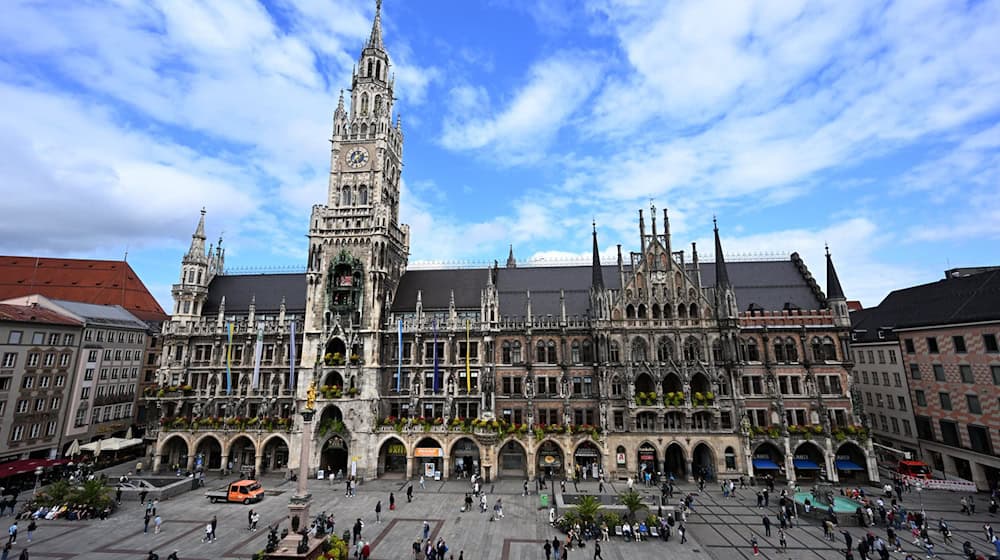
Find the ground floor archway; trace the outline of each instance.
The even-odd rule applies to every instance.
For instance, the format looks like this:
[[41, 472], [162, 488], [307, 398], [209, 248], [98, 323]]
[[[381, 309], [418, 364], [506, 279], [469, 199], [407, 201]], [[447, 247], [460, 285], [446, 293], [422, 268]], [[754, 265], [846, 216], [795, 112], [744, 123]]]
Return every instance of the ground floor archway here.
[[793, 465], [796, 480], [807, 481], [821, 479], [825, 472], [826, 464], [826, 460], [825, 455], [818, 445], [812, 442], [807, 442], [800, 443], [796, 448], [793, 455]]
[[480, 474], [481, 457], [478, 444], [469, 438], [463, 437], [455, 442], [452, 446], [451, 451], [451, 466], [454, 478], [469, 478], [474, 474]]
[[676, 480], [685, 479], [687, 476], [687, 459], [684, 450], [679, 443], [674, 442], [666, 447], [664, 461], [664, 472], [668, 478], [672, 475]]
[[407, 470], [407, 449], [404, 443], [399, 439], [395, 437], [391, 437], [381, 444], [379, 449], [377, 471], [378, 469], [378, 475], [390, 478], [405, 478]]
[[345, 439], [339, 435], [332, 435], [325, 440], [321, 449], [321, 467], [325, 472], [327, 476], [338, 476], [342, 477], [349, 474], [348, 469], [349, 446]]
[[510, 440], [502, 446], [499, 453], [498, 470], [498, 476], [503, 477], [508, 477], [527, 478], [528, 473], [527, 468], [527, 454], [525, 448], [518, 441]]
[[544, 475], [547, 479], [551, 479], [563, 476], [565, 467], [565, 458], [561, 448], [555, 441], [547, 440], [541, 443], [536, 451], [536, 457], [538, 472]]
[[856, 444], [851, 442], [845, 442], [838, 447], [834, 461], [839, 480], [844, 481], [860, 481], [868, 479], [867, 470], [867, 460], [865, 452]]
[[768, 442], [758, 444], [753, 453], [752, 463], [753, 469], [753, 476], [759, 479], [769, 475], [775, 478], [785, 477], [784, 464], [784, 454], [775, 444]]
[[702, 477], [708, 481], [714, 481], [717, 477], [717, 470], [715, 454], [712, 448], [706, 443], [700, 443], [694, 447], [692, 454], [692, 462], [693, 474], [697, 477]]
[[603, 469], [601, 452], [593, 442], [589, 441], [584, 441], [578, 445], [574, 452], [575, 474], [577, 477], [583, 480], [598, 478]]
[[194, 470], [205, 469], [219, 469], [223, 467], [222, 446], [219, 440], [215, 436], [209, 435], [204, 437], [196, 444]]
[[444, 451], [439, 441], [433, 438], [425, 437], [418, 442], [414, 448], [413, 452], [414, 464], [414, 476], [422, 476], [432, 479], [442, 476]]
[[281, 470], [287, 468], [289, 453], [288, 443], [280, 436], [273, 436], [264, 443], [261, 465], [261, 471], [264, 472]]
[[175, 471], [182, 468], [186, 468], [190, 450], [187, 442], [181, 435], [175, 435], [168, 438], [162, 445], [160, 454], [161, 458], [161, 465], [165, 465], [169, 466], [171, 470]]
[[650, 474], [651, 479], [658, 476], [659, 471], [659, 460], [658, 453], [655, 446], [649, 442], [644, 442], [637, 448], [637, 469], [636, 471], [639, 479], [644, 480], [646, 472]]
[[256, 459], [256, 447], [253, 441], [247, 436], [241, 435], [234, 439], [229, 445], [228, 462], [227, 467], [234, 472], [244, 472], [248, 474], [254, 467]]

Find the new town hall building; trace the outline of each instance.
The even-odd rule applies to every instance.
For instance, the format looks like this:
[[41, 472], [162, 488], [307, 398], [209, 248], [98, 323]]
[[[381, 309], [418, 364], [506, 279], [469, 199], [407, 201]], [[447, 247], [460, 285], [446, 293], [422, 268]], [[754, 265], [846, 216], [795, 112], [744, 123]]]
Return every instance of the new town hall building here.
[[[618, 254], [617, 264], [601, 265], [595, 227], [591, 266], [518, 267], [512, 253], [504, 266], [450, 270], [407, 270], [409, 227], [399, 223], [400, 181], [404, 137], [398, 116], [393, 122], [394, 86], [377, 10], [370, 38], [362, 51], [346, 105], [342, 94], [334, 116], [328, 199], [313, 208], [308, 226], [309, 254], [305, 274], [225, 275], [222, 245], [206, 248], [204, 211], [182, 263], [170, 321], [164, 325], [160, 386], [147, 392], [158, 413], [155, 468], [251, 468], [259, 472], [297, 467], [302, 444], [309, 447], [310, 469], [368, 477], [441, 475], [444, 479], [479, 472], [485, 476], [533, 477], [540, 474], [623, 477], [646, 471], [672, 473], [677, 477], [754, 475], [793, 479], [878, 478], [871, 446], [851, 402], [848, 309], [829, 254], [825, 295], [797, 253], [784, 260], [726, 262], [716, 228], [714, 262], [701, 262], [694, 245], [688, 253], [673, 246], [666, 210], [658, 232], [654, 208], [648, 230], [640, 210], [636, 251]], [[301, 410], [312, 383], [317, 391], [314, 437], [303, 442]]]

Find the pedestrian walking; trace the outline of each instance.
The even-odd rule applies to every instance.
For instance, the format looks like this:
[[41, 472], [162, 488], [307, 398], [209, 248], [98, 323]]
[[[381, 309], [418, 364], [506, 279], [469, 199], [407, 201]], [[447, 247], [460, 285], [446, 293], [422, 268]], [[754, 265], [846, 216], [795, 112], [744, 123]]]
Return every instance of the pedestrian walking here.
[[381, 519], [380, 517], [382, 509], [382, 505], [381, 500], [378, 500], [378, 501], [375, 507], [375, 511], [376, 521], [377, 523], [381, 523]]
[[12, 547], [11, 543], [6, 543], [0, 553], [0, 560], [8, 560], [9, 554]]
[[785, 532], [783, 529], [779, 529], [779, 545], [784, 553], [787, 549], [787, 542]]
[[212, 541], [212, 523], [208, 522], [205, 527], [205, 535], [202, 540], [203, 543], [210, 542]]
[[686, 528], [683, 523], [679, 525], [677, 530], [681, 540], [680, 539], [680, 544], [683, 544], [687, 542], [686, 535]]
[[259, 512], [254, 512], [253, 515], [251, 525], [251, 531], [255, 532], [258, 528], [258, 525], [260, 516]]
[[218, 521], [217, 520], [217, 516], [213, 515], [211, 522], [210, 521], [211, 527], [211, 531], [212, 541], [215, 541], [217, 538], [217, 534], [216, 530]]
[[604, 493], [604, 482], [602, 477], [600, 480], [599, 478], [599, 483], [598, 492], [600, 493]]
[[250, 531], [252, 527], [252, 523], [254, 511], [255, 510], [251, 509], [248, 511], [247, 518], [248, 522], [247, 526], [247, 530]]
[[115, 499], [117, 504], [119, 505], [121, 504], [122, 492], [122, 487], [119, 485], [116, 490]]
[[528, 494], [528, 481], [526, 478], [523, 484], [523, 489], [522, 496], [527, 496]]
[[145, 503], [148, 492], [146, 490], [142, 490], [139, 494], [139, 502], [141, 503]]
[[546, 540], [543, 545], [543, 549], [545, 554], [545, 558], [546, 560], [550, 560], [552, 550], [552, 546], [550, 542]]
[[407, 500], [408, 503], [412, 502], [412, 498], [413, 490], [412, 484], [411, 484], [407, 486], [406, 494]]
[[553, 537], [552, 542], [553, 555], [555, 560], [560, 560], [561, 556], [561, 543], [557, 537]]
[[29, 543], [32, 542], [33, 533], [37, 530], [37, 525], [35, 520], [31, 519], [27, 528], [27, 540]]
[[13, 521], [15, 522], [10, 526], [8, 530], [9, 534], [8, 544], [16, 544], [17, 533], [18, 531], [18, 526], [17, 521]]
[[759, 556], [759, 551], [758, 540], [757, 542], [756, 536], [752, 536], [750, 541], [752, 548], [754, 557]]
[[154, 520], [154, 534], [159, 534], [161, 529], [162, 521], [162, 517], [159, 515], [157, 515]]
[[764, 528], [765, 532], [765, 536], [770, 537], [771, 535], [771, 526], [769, 518], [766, 514], [762, 518], [762, 524]]
[[143, 522], [144, 526], [143, 530], [143, 534], [148, 533], [148, 526], [152, 518], [151, 517], [150, 513], [147, 511], [144, 515]]
[[389, 498], [389, 510], [394, 512], [395, 508], [395, 500], [394, 493], [390, 491]]
[[423, 523], [423, 538], [425, 541], [429, 539], [430, 531], [430, 527], [428, 521], [425, 520]]
[[29, 560], [29, 553], [27, 548], [23, 548], [19, 556], [19, 560]]
[[601, 549], [600, 542], [595, 540], [594, 545], [594, 560], [596, 560], [599, 558], [602, 560], [604, 560], [601, 554]]
[[421, 490], [425, 490], [425, 480], [424, 475], [421, 475], [419, 479], [419, 485], [421, 489]]
[[353, 544], [357, 544], [360, 539], [363, 527], [363, 523], [361, 518], [357, 518], [355, 523], [353, 527]]

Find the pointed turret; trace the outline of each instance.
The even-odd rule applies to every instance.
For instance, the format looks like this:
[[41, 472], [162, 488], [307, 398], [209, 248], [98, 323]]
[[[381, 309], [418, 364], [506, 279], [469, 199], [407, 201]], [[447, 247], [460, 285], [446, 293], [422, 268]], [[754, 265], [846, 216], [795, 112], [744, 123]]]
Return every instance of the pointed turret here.
[[826, 258], [827, 276], [827, 300], [838, 299], [846, 299], [834, 265], [832, 261], [831, 254], [827, 245], [825, 254]]
[[668, 259], [672, 259], [671, 239], [670, 228], [668, 213], [668, 209], [664, 207], [663, 212], [664, 243], [664, 248], [667, 254]]
[[382, 0], [376, 0], [376, 10], [370, 37], [367, 45], [368, 47], [380, 50], [384, 50], [382, 35], [381, 20], [381, 10]]
[[640, 240], [640, 244], [641, 252], [644, 259], [646, 251], [646, 239], [645, 224], [643, 212], [641, 208], [639, 211], [639, 222]]
[[513, 252], [512, 243], [509, 249], [509, 253], [508, 258], [506, 262], [506, 268], [516, 268], [517, 263]]
[[715, 275], [717, 288], [722, 288], [731, 289], [731, 285], [725, 261], [718, 227], [716, 219], [713, 217], [715, 249]]
[[203, 207], [200, 212], [200, 218], [195, 231], [192, 235], [192, 239], [188, 253], [188, 257], [196, 259], [204, 259], [206, 255], [205, 248], [206, 235], [205, 234], [205, 219], [206, 209]]
[[592, 261], [592, 289], [600, 291], [604, 289], [603, 278], [596, 229], [596, 222], [594, 222], [593, 226]]

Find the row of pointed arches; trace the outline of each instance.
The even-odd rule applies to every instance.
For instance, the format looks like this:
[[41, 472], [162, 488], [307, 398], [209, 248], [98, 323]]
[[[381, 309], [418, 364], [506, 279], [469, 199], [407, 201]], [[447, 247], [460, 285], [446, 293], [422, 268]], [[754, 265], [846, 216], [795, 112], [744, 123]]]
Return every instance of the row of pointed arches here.
[[666, 304], [661, 307], [658, 303], [654, 303], [648, 308], [643, 302], [637, 305], [629, 304], [625, 306], [625, 319], [672, 319], [676, 308], [676, 317], [681, 319], [688, 318], [699, 318], [699, 306], [695, 303], [688, 304], [680, 303], [676, 307]]
[[[769, 358], [777, 363], [790, 363], [799, 361], [800, 350], [798, 341], [793, 337], [779, 337], [771, 342], [773, 353]], [[821, 337], [812, 337], [810, 344], [810, 348], [812, 360], [817, 362], [837, 360], [838, 355], [837, 346], [833, 339], [829, 336]], [[763, 361], [761, 346], [756, 337], [745, 337], [738, 340], [738, 349], [740, 360], [747, 362], [756, 362]]]

